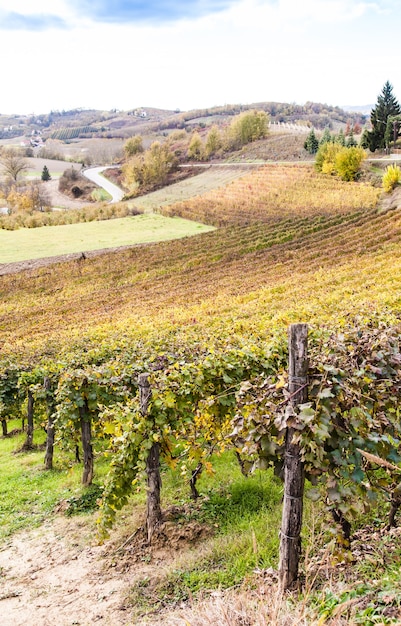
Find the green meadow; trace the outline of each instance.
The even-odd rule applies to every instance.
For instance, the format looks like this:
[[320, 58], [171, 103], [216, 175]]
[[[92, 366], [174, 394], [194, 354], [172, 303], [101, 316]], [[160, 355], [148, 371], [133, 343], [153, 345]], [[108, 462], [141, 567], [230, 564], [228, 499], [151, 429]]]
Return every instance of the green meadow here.
[[25, 228], [12, 231], [0, 230], [0, 263], [9, 263], [73, 253], [156, 242], [176, 239], [203, 233], [215, 228], [180, 218], [170, 218], [155, 214], [146, 214], [137, 216], [121, 218], [111, 220], [27, 229]]

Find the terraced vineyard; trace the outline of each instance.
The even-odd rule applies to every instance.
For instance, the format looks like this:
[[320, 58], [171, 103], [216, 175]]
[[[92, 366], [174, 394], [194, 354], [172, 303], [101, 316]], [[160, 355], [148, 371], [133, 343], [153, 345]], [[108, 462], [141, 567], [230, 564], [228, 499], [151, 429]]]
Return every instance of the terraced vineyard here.
[[[141, 247], [80, 262], [76, 261], [2, 279], [1, 312], [3, 337], [12, 343], [29, 335], [31, 341], [63, 335], [83, 327], [87, 330], [109, 323], [118, 324], [136, 334], [142, 326], [168, 330], [171, 324], [184, 324], [196, 319], [197, 324], [223, 323], [227, 315], [241, 320], [245, 300], [253, 301], [253, 315], [258, 323], [267, 316], [265, 301], [269, 300], [269, 316], [290, 319], [313, 316], [317, 320], [324, 310], [326, 317], [333, 308], [333, 293], [339, 280], [326, 281], [330, 272], [346, 274], [346, 283], [354, 282], [354, 293], [362, 291], [364, 298], [382, 297], [386, 291], [384, 273], [394, 277], [391, 263], [399, 264], [395, 248], [400, 238], [400, 218], [398, 212], [380, 213], [376, 208], [378, 190], [363, 184], [342, 183], [316, 175], [309, 166], [272, 166], [260, 169], [229, 184], [226, 188], [165, 208], [165, 214], [194, 218], [209, 224], [226, 224], [215, 231], [193, 238]], [[354, 310], [359, 301], [345, 292], [344, 306]], [[372, 286], [372, 276], [382, 275]], [[384, 256], [389, 263], [381, 263]], [[387, 297], [393, 297], [391, 288]]]

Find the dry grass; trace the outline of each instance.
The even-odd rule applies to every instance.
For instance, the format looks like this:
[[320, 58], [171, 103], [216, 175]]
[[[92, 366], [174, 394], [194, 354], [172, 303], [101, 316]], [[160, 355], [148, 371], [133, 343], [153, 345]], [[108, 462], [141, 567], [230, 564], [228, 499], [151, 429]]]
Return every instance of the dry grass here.
[[230, 590], [226, 592], [214, 592], [209, 598], [201, 600], [188, 607], [176, 611], [165, 617], [158, 616], [156, 620], [141, 621], [138, 625], [161, 626], [303, 626], [311, 623], [307, 619], [302, 605], [289, 607], [287, 599], [280, 597], [276, 589], [268, 585], [259, 587], [258, 591], [248, 592], [235, 590]]

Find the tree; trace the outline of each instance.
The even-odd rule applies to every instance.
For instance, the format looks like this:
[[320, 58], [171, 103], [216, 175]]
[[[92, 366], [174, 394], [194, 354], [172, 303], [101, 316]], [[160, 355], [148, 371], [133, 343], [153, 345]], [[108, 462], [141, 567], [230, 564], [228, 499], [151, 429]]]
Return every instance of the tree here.
[[367, 147], [373, 152], [377, 149], [385, 149], [389, 152], [389, 146], [392, 134], [394, 134], [394, 143], [399, 135], [399, 124], [393, 126], [391, 117], [401, 116], [401, 108], [398, 102], [392, 92], [393, 88], [388, 80], [383, 87], [382, 91], [378, 98], [376, 106], [371, 110], [371, 122], [372, 130], [366, 133]]
[[338, 134], [335, 139], [336, 142], [342, 146], [345, 146], [345, 137], [343, 129], [341, 128]]
[[360, 147], [364, 148], [365, 149], [369, 149], [369, 131], [366, 129], [364, 129], [360, 141]]
[[319, 146], [319, 142], [316, 136], [313, 128], [312, 128], [306, 139], [304, 143], [304, 149], [310, 154], [316, 154], [318, 150]]
[[188, 158], [199, 161], [203, 159], [205, 154], [203, 143], [199, 134], [196, 130], [192, 136], [188, 149]]
[[332, 138], [330, 131], [328, 127], [325, 127], [324, 131], [319, 143], [320, 146], [324, 145], [325, 143], [332, 142], [333, 139]]
[[228, 130], [228, 149], [238, 149], [247, 144], [267, 136], [268, 130], [268, 115], [263, 111], [252, 110], [242, 113], [234, 118]]
[[134, 136], [128, 139], [124, 145], [124, 151], [126, 158], [129, 158], [144, 151], [142, 137], [138, 135], [139, 136]]
[[220, 132], [217, 126], [213, 125], [210, 130], [207, 136], [205, 146], [205, 154], [208, 159], [217, 152], [221, 148], [223, 143]]
[[356, 179], [360, 171], [362, 162], [366, 157], [366, 153], [362, 148], [353, 146], [349, 147], [342, 146], [337, 142], [327, 142], [320, 147], [316, 156], [315, 168], [324, 174], [338, 175], [342, 180], [351, 181]]
[[50, 172], [49, 171], [46, 165], [44, 165], [41, 176], [41, 180], [45, 182], [49, 181], [51, 178]]
[[317, 170], [325, 174], [336, 174], [336, 166], [335, 166], [337, 154], [343, 148], [338, 142], [327, 141], [320, 146], [316, 156], [315, 167]]
[[16, 182], [20, 174], [28, 168], [28, 163], [22, 155], [20, 151], [16, 149], [11, 147], [3, 150], [0, 156], [0, 163], [3, 168], [5, 172], [12, 180]]
[[24, 212], [32, 214], [35, 211], [44, 211], [51, 207], [51, 200], [48, 193], [48, 190], [44, 188], [38, 180], [35, 180], [23, 187], [17, 187], [14, 185], [6, 196], [9, 214], [16, 212]]
[[157, 186], [164, 184], [167, 180], [169, 173], [175, 170], [178, 165], [177, 159], [167, 143], [162, 144], [156, 141], [152, 143], [149, 149], [142, 154], [138, 154], [131, 158], [123, 167], [124, 180], [127, 187], [134, 190], [136, 187]]
[[21, 192], [17, 190], [16, 186], [11, 188], [11, 189], [6, 198], [8, 209], [8, 213], [11, 214], [15, 213], [17, 211], [27, 212], [31, 211], [31, 200], [28, 194]]
[[345, 146], [346, 145], [348, 147], [355, 147], [358, 145], [356, 139], [355, 141], [354, 135], [352, 129], [351, 130], [348, 135]]

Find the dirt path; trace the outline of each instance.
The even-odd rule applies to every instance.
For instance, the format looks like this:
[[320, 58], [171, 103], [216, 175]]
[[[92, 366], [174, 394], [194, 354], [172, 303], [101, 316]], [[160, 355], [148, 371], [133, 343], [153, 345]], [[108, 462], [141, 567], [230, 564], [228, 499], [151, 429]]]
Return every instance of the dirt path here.
[[54, 522], [49, 522], [37, 529], [14, 536], [5, 546], [0, 548], [0, 622], [2, 626], [25, 626], [30, 623], [39, 626], [70, 626], [74, 625], [89, 626], [98, 622], [106, 626], [120, 626], [132, 623], [124, 606], [124, 596], [129, 588], [131, 576], [129, 572], [121, 572], [106, 568], [105, 555], [105, 547], [87, 544], [87, 527], [85, 522], [58, 517]]
[[0, 626], [73, 626], [91, 626], [99, 622], [103, 626], [186, 626], [187, 620], [178, 613], [182, 610], [178, 607], [141, 618], [135, 617], [135, 605], [130, 604], [129, 593], [136, 582], [165, 576], [187, 550], [189, 554], [210, 535], [210, 529], [194, 521], [182, 526], [175, 523], [165, 511], [165, 519], [158, 536], [149, 548], [139, 522], [132, 517], [113, 533], [113, 537], [101, 547], [96, 542], [93, 519], [77, 516], [69, 518], [59, 514], [38, 528], [22, 531], [0, 544]]

